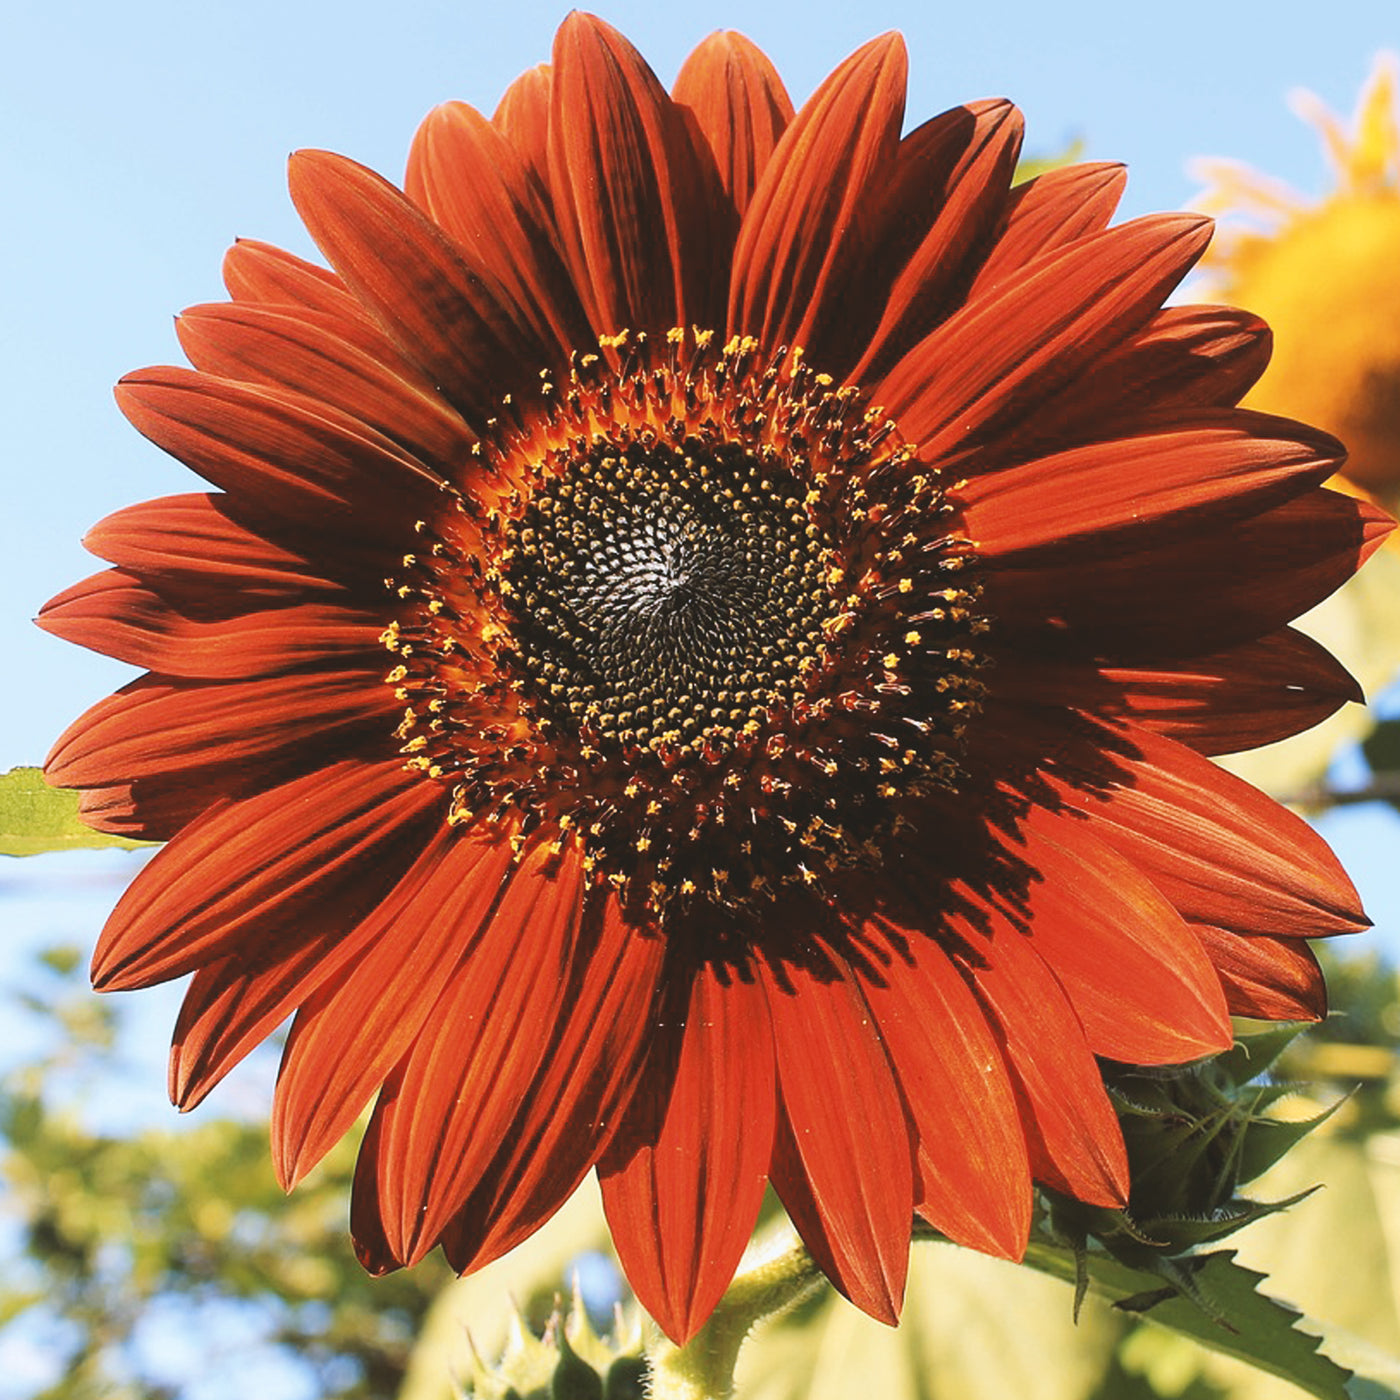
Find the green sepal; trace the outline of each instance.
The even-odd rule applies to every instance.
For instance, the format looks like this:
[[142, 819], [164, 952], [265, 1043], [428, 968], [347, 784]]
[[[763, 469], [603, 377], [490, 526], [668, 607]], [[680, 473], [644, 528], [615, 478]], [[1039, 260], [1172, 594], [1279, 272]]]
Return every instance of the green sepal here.
[[84, 823], [79, 816], [79, 796], [77, 792], [51, 788], [45, 782], [41, 770], [34, 767], [16, 767], [0, 775], [0, 855], [26, 856], [73, 849], [105, 847], [136, 848], [153, 843], [97, 832]]

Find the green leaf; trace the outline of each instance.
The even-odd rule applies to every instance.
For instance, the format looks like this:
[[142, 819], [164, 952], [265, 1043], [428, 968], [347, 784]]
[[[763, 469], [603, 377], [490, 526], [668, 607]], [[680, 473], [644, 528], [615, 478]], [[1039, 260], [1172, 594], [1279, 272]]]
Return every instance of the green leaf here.
[[55, 789], [47, 786], [38, 767], [18, 767], [0, 775], [0, 855], [23, 856], [72, 849], [103, 847], [137, 848], [152, 843], [109, 835], [92, 830], [79, 818], [79, 795], [75, 792]]
[[[1320, 1340], [1295, 1326], [1303, 1314], [1257, 1290], [1265, 1275], [1240, 1265], [1232, 1249], [1178, 1262], [1191, 1265], [1190, 1289], [1199, 1295], [1200, 1302], [1163, 1288], [1161, 1276], [1129, 1267], [1098, 1252], [1087, 1256], [1090, 1291], [1206, 1346], [1287, 1380], [1321, 1400], [1349, 1400], [1348, 1372], [1319, 1351]], [[1027, 1252], [1025, 1263], [1073, 1284], [1077, 1263], [1071, 1250], [1035, 1242]], [[1374, 1395], [1388, 1395], [1384, 1387]]]

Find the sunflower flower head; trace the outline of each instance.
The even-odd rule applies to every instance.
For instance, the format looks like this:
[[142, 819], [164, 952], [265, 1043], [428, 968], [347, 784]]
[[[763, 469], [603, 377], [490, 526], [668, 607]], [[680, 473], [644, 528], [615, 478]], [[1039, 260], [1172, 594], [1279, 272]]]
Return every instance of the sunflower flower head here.
[[1344, 440], [1350, 451], [1344, 477], [1392, 506], [1400, 495], [1400, 105], [1397, 101], [1400, 58], [1384, 52], [1376, 58], [1349, 126], [1308, 91], [1293, 94], [1294, 109], [1318, 131], [1335, 178], [1331, 192], [1315, 202], [1232, 161], [1204, 161], [1199, 169], [1209, 186], [1202, 206], [1223, 214], [1243, 217], [1254, 225], [1220, 241], [1204, 263], [1219, 294], [1261, 312], [1273, 328], [1276, 344], [1271, 365], [1246, 402], [1263, 410], [1302, 414]]
[[47, 767], [101, 829], [167, 840], [110, 917], [93, 960], [99, 988], [136, 987], [193, 972], [171, 1055], [171, 1096], [185, 1108], [292, 1014], [271, 1120], [281, 1180], [295, 1183], [374, 1101], [355, 1180], [351, 1229], [370, 1270], [412, 1264], [438, 1245], [459, 1271], [488, 1263], [543, 1224], [593, 1169], [629, 1282], [671, 1338], [693, 1337], [731, 1280], [770, 1181], [821, 1268], [862, 1309], [897, 1318], [915, 1212], [953, 1240], [1014, 1259], [1026, 1248], [1034, 1181], [1094, 1208], [1128, 1202], [1129, 1154], [1097, 1060], [1177, 1065], [1229, 1045], [1231, 1012], [1272, 1019], [1322, 1015], [1323, 981], [1305, 939], [1362, 927], [1354, 890], [1317, 836], [1208, 757], [1297, 733], [1358, 694], [1344, 670], [1287, 624], [1349, 577], [1390, 526], [1378, 509], [1322, 488], [1343, 453], [1326, 433], [1236, 406], [1267, 360], [1267, 329], [1244, 311], [1162, 303], [1207, 245], [1204, 219], [1169, 215], [1110, 225], [1124, 172], [1089, 163], [1014, 184], [1022, 122], [1005, 100], [970, 102], [903, 133], [906, 54], [896, 34], [870, 41], [795, 110], [769, 59], [732, 33], [704, 40], [667, 91], [617, 30], [577, 13], [489, 119], [461, 102], [438, 107], [417, 133], [402, 189], [343, 156], [302, 151], [291, 162], [292, 197], [330, 267], [241, 241], [224, 265], [231, 300], [180, 317], [187, 367], [140, 370], [117, 389], [128, 418], [217, 489], [130, 507], [96, 526], [87, 544], [115, 566], [54, 599], [40, 619], [50, 630], [149, 669], [61, 736]]

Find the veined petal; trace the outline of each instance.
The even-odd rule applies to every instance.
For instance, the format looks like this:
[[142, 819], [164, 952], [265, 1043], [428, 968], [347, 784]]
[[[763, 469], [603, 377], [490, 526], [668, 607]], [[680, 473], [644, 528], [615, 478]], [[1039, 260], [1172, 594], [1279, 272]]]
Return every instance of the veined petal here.
[[307, 920], [321, 902], [350, 886], [363, 915], [373, 908], [421, 847], [423, 818], [445, 806], [442, 793], [397, 762], [374, 765], [350, 759], [251, 797], [218, 805], [191, 824], [153, 858], [110, 916], [93, 956], [93, 985], [114, 991], [169, 980], [239, 949], [248, 954], [282, 941], [286, 949], [307, 936]]
[[969, 299], [980, 297], [1039, 257], [1052, 254], [1081, 238], [1106, 228], [1122, 195], [1127, 176], [1126, 168], [1114, 162], [1098, 162], [1059, 167], [1024, 183], [1010, 191], [1005, 222], [992, 249], [973, 279]]
[[258, 610], [229, 592], [224, 616], [191, 615], [126, 571], [109, 569], [73, 586], [46, 604], [35, 622], [47, 631], [129, 663], [171, 676], [223, 679], [279, 674], [313, 664], [375, 666], [383, 656], [379, 638], [385, 619], [319, 601]]
[[[682, 1345], [697, 1331], [728, 1286], [754, 1228], [768, 1178], [776, 1121], [776, 1089], [770, 1018], [762, 987], [731, 971], [726, 981], [707, 965], [694, 976], [677, 1063], [655, 1052], [637, 1091], [626, 1129], [600, 1164], [599, 1177], [611, 1232], [628, 1278], [643, 1306], [673, 1340]], [[632, 1118], [648, 1119], [644, 1129], [631, 1126]]]
[[722, 269], [725, 250], [722, 227], [711, 215], [724, 201], [711, 156], [698, 149], [683, 115], [635, 49], [612, 26], [575, 10], [560, 27], [554, 44], [548, 148], [549, 178], [564, 257], [594, 329], [601, 336], [627, 331], [654, 335], [685, 325], [716, 326], [723, 295]]
[[[1024, 124], [1015, 106], [1003, 100], [970, 104], [927, 122], [900, 143], [880, 220], [885, 224], [874, 259], [898, 271], [865, 354], [851, 375], [859, 383], [878, 378], [954, 309], [964, 296], [1001, 217], [1020, 148]], [[910, 223], [922, 234], [910, 248]]]
[[365, 310], [335, 273], [279, 248], [256, 240], [239, 239], [226, 253], [223, 268], [224, 282], [231, 296], [239, 302], [300, 308], [326, 314], [345, 324], [372, 325]]
[[433, 499], [440, 482], [424, 465], [366, 425], [335, 408], [286, 390], [263, 388], [172, 367], [150, 369], [126, 375], [117, 387], [118, 405], [140, 432], [217, 486], [262, 503], [303, 526], [314, 524], [356, 537], [380, 538], [384, 519], [412, 520]]
[[721, 184], [741, 218], [745, 213], [756, 186], [778, 142], [795, 115], [792, 103], [772, 62], [744, 35], [731, 31], [716, 31], [700, 43], [683, 64], [672, 90], [673, 101], [693, 115], [700, 132], [714, 156]]
[[781, 1112], [772, 1180], [778, 1194], [813, 1256], [842, 1293], [870, 1315], [893, 1326], [902, 1308], [914, 1199], [912, 1130], [896, 1087], [888, 1054], [860, 990], [846, 969], [817, 972], [798, 964], [772, 969], [761, 963], [776, 1043]]
[[348, 730], [377, 729], [382, 744], [399, 714], [390, 690], [376, 674], [356, 670], [263, 678], [230, 683], [178, 681], [158, 676], [141, 677], [91, 708], [61, 735], [45, 764], [48, 781], [60, 787], [103, 787], [166, 775], [181, 775], [194, 784], [202, 769], [267, 764], [334, 734], [346, 741]]
[[501, 1147], [468, 1200], [444, 1232], [441, 1244], [450, 1263], [460, 1271], [483, 1266], [525, 1239], [560, 1207], [606, 1150], [635, 1092], [658, 1010], [664, 943], [653, 930], [630, 925], [611, 899], [594, 901], [587, 910], [566, 976], [555, 988], [554, 1030], [539, 1071], [497, 1140]]
[[978, 553], [995, 567], [1018, 567], [1132, 548], [1178, 535], [1195, 535], [1202, 525], [1258, 514], [1263, 507], [1297, 496], [1333, 474], [1345, 451], [1332, 437], [1292, 422], [1233, 408], [1201, 412], [1164, 430], [1080, 447], [971, 479], [961, 491], [968, 533], [978, 544]]
[[[511, 874], [511, 844], [478, 833], [462, 836], [448, 832], [431, 847], [388, 898], [336, 948], [320, 950], [330, 964], [304, 998], [284, 1049], [271, 1126], [274, 1162], [280, 1183], [289, 1190], [343, 1135], [390, 1072], [407, 1055], [447, 985], [489, 973], [472, 951], [487, 933]], [[467, 1033], [472, 1023], [457, 1027], [457, 1034]]]
[[491, 119], [492, 125], [510, 141], [524, 165], [531, 182], [542, 197], [548, 198], [548, 131], [551, 100], [552, 70], [549, 64], [541, 63], [523, 73], [507, 87]]
[[874, 395], [928, 461], [959, 454], [960, 470], [971, 470], [970, 449], [997, 440], [1077, 376], [1105, 350], [1140, 329], [1203, 251], [1209, 239], [1210, 222], [1194, 216], [1153, 216], [1082, 238], [1054, 254], [1037, 259], [1020, 273], [989, 286], [911, 350], [874, 389]]
[[552, 346], [551, 364], [565, 363], [571, 350], [589, 345], [588, 322], [557, 249], [549, 214], [525, 161], [501, 132], [474, 109], [462, 102], [439, 105], [420, 126], [410, 152], [404, 190], [453, 238], [502, 304], [517, 308], [535, 341]]
[[1059, 706], [1126, 720], [1212, 756], [1273, 744], [1320, 722], [1346, 703], [1365, 699], [1355, 680], [1324, 648], [1303, 633], [1286, 628], [1254, 642], [1162, 667], [1108, 667], [1012, 656], [1000, 658], [996, 675], [996, 694], [1020, 705]]
[[901, 36], [891, 33], [865, 44], [826, 79], [786, 129], [759, 181], [737, 238], [729, 294], [728, 334], [757, 336], [762, 347], [805, 346], [834, 284], [836, 268], [856, 265], [865, 224], [862, 213], [873, 205], [894, 160], [904, 108], [907, 59]]
[[480, 426], [507, 393], [523, 391], [537, 379], [538, 370], [559, 365], [559, 349], [537, 339], [520, 308], [498, 297], [451, 239], [401, 192], [377, 174], [354, 162], [326, 151], [295, 152], [289, 166], [290, 187], [297, 209], [326, 257], [391, 338], [471, 424]]
[[354, 325], [318, 312], [235, 302], [190, 308], [176, 322], [183, 350], [197, 368], [214, 375], [288, 389], [334, 407], [390, 438], [444, 476], [457, 472], [477, 440], [462, 418], [443, 401], [430, 382], [401, 356], [380, 330], [366, 323]]
[[955, 1242], [1018, 1261], [1025, 1250], [1031, 1218], [1032, 1190], [1025, 1135], [1001, 1047], [976, 999], [941, 946], [921, 929], [889, 928], [882, 919], [876, 932], [898, 949], [882, 976], [871, 972], [860, 977], [862, 990], [879, 1029], [917, 1137], [918, 1213]]
[[1269, 934], [1241, 935], [1198, 923], [1194, 929], [1219, 975], [1231, 1014], [1270, 1020], [1322, 1020], [1327, 1013], [1327, 996], [1324, 976], [1309, 945], [1303, 940]]

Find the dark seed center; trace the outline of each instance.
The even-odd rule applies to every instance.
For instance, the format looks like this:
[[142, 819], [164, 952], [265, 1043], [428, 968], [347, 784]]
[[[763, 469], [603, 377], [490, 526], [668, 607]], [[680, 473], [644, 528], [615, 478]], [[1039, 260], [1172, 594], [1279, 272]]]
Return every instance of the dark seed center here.
[[723, 744], [796, 697], [822, 649], [822, 624], [833, 612], [826, 545], [803, 505], [799, 486], [778, 468], [757, 462], [734, 444], [688, 441], [680, 451], [660, 444], [599, 444], [568, 473], [536, 495], [509, 529], [503, 572], [517, 620], [515, 654], [536, 699], [551, 717], [625, 746]]

